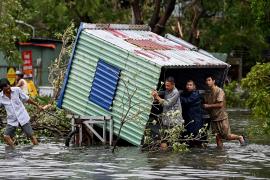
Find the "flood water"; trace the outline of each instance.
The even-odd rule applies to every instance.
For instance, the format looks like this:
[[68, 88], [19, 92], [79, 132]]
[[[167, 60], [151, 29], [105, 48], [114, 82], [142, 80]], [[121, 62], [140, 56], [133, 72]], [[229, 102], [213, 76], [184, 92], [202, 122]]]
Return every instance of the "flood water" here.
[[[113, 155], [110, 150], [103, 147], [77, 148], [74, 147], [66, 148], [63, 143], [58, 143], [54, 142], [44, 143], [34, 147], [29, 145], [17, 146], [15, 150], [11, 150], [4, 145], [0, 143], [0, 179], [91, 179], [270, 179], [270, 140], [263, 141], [254, 139], [250, 141], [248, 146], [240, 147], [239, 142], [224, 142], [225, 150], [220, 150], [216, 149], [216, 145], [212, 143], [205, 149], [191, 149], [191, 151], [186, 153], [161, 152], [157, 153], [142, 152], [136, 147], [122, 147], [117, 150]], [[245, 112], [238, 111], [234, 112], [230, 112], [230, 118], [232, 132], [242, 133], [249, 124], [249, 115]]]

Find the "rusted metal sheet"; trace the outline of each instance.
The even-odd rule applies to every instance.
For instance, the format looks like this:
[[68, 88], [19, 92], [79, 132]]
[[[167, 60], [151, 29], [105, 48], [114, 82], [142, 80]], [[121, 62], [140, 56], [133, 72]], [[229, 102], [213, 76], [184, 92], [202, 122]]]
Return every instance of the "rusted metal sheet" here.
[[218, 66], [225, 67], [229, 65], [217, 59], [209, 53], [205, 51], [201, 50], [197, 50], [194, 46], [180, 39], [175, 38], [177, 37], [172, 38], [172, 35], [168, 36], [170, 39], [160, 36], [149, 31], [144, 31], [121, 29], [87, 29], [86, 32], [115, 45], [119, 47], [146, 59], [152, 62], [161, 66], [174, 67], [174, 66], [179, 67], [183, 66], [184, 67], [198, 67], [202, 68], [207, 67], [216, 67]]

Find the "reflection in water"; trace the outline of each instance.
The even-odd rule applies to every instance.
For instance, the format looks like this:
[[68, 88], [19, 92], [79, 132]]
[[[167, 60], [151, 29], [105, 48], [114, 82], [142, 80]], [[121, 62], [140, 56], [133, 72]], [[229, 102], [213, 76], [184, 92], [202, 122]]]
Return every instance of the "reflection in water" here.
[[[118, 149], [114, 155], [110, 150], [103, 147], [94, 147], [88, 148], [84, 147], [78, 148], [65, 148], [63, 143], [53, 143], [41, 144], [37, 146], [18, 146], [14, 151], [2, 144], [0, 146], [0, 179], [27, 179], [31, 178], [72, 179], [78, 178], [93, 179], [203, 179], [265, 179], [270, 178], [270, 145], [255, 144], [257, 142], [251, 142], [247, 147], [240, 147], [238, 142], [226, 142], [224, 150], [217, 150], [215, 144], [211, 144], [205, 149], [193, 149], [189, 152], [181, 154], [165, 152], [153, 153], [141, 152], [137, 147], [123, 147]], [[235, 131], [241, 132], [246, 122], [248, 115], [234, 116], [232, 113], [232, 125]]]

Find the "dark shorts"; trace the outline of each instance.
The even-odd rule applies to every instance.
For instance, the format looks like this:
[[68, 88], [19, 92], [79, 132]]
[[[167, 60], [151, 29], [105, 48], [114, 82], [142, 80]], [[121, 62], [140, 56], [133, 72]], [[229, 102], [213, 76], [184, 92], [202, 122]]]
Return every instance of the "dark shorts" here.
[[[22, 126], [21, 127], [21, 128], [27, 137], [29, 138], [33, 135], [33, 131], [31, 126], [30, 123], [27, 123]], [[7, 135], [11, 137], [12, 139], [15, 135], [16, 129], [17, 127], [9, 125], [10, 124], [7, 124], [4, 134], [5, 135]]]

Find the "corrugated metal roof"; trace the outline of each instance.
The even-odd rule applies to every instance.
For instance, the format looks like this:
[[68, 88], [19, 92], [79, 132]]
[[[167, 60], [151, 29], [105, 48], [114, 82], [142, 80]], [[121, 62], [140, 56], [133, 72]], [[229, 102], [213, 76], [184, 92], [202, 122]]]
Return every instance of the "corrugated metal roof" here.
[[116, 29], [110, 28], [91, 28], [84, 31], [112, 44], [146, 59], [152, 62], [161, 66], [174, 67], [174, 66], [179, 67], [181, 66], [186, 67], [211, 67], [220, 66], [224, 67], [229, 65], [217, 59], [209, 53], [201, 49], [197, 50], [196, 47], [182, 40], [171, 35], [167, 35], [165, 38], [149, 31], [135, 30], [123, 28]]

